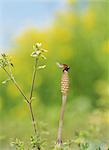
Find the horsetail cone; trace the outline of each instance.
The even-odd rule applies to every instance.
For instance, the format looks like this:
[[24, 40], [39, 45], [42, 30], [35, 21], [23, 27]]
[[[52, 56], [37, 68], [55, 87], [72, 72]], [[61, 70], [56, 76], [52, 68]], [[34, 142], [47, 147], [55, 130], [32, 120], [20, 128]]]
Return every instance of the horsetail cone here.
[[58, 67], [63, 69], [63, 72], [61, 80], [61, 86], [62, 100], [61, 112], [60, 113], [59, 125], [58, 129], [57, 142], [56, 142], [58, 146], [61, 146], [62, 142], [62, 130], [63, 122], [65, 107], [67, 98], [69, 87], [69, 78], [68, 74], [69, 66], [65, 64], [62, 64], [62, 65], [58, 63], [57, 62]]
[[61, 80], [61, 91], [62, 95], [66, 95], [67, 96], [69, 88], [69, 82], [68, 69], [69, 69], [68, 65], [64, 64], [63, 65], [63, 72]]

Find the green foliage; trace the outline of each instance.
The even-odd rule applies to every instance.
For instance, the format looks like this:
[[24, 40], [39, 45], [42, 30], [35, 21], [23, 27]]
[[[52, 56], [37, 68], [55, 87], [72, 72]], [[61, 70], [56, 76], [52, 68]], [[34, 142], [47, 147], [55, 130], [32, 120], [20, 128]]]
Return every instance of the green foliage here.
[[10, 82], [10, 77], [9, 79], [2, 81], [2, 84], [6, 84], [9, 80]]
[[39, 148], [43, 150], [44, 148], [45, 140], [42, 140], [40, 136], [36, 135], [38, 136], [36, 138], [32, 136], [31, 135], [30, 141], [31, 145], [31, 149], [38, 148], [39, 147], [41, 147]]
[[95, 149], [97, 150], [101, 150], [100, 146], [99, 148]]
[[[29, 108], [32, 120], [34, 132], [36, 136], [36, 141], [34, 137], [31, 137], [31, 144], [33, 149], [35, 148], [39, 150], [41, 149], [41, 144], [42, 146], [43, 141], [41, 141], [38, 131], [38, 128], [36, 126], [35, 119], [32, 106], [32, 100], [34, 99], [32, 99], [35, 82], [36, 72], [39, 69], [41, 69], [45, 68], [45, 64], [44, 66], [38, 66], [38, 68], [37, 67], [38, 61], [40, 57], [41, 55], [41, 57], [45, 57], [46, 56], [42, 55], [43, 52], [47, 52], [47, 51], [41, 48], [40, 49], [41, 43], [36, 43], [33, 47], [35, 50], [36, 51], [32, 53], [32, 57], [36, 57], [35, 62], [35, 64], [33, 74], [30, 93], [30, 98], [27, 97], [15, 79], [11, 69], [10, 66], [13, 66], [11, 62], [6, 54], [2, 54], [2, 58], [0, 58], [0, 65], [3, 70], [4, 70], [7, 75], [8, 75], [9, 79], [2, 82], [4, 84], [9, 80], [11, 80], [16, 87], [18, 91], [22, 95], [26, 102]], [[21, 150], [25, 149], [23, 144], [20, 140], [16, 139], [17, 140], [13, 143], [16, 145], [16, 149]], [[6, 68], [4, 67], [8, 66], [8, 68]]]
[[9, 56], [5, 54], [1, 54], [0, 61], [0, 66], [1, 68], [5, 68], [7, 65], [8, 67], [11, 66], [13, 67], [13, 62], [12, 64], [11, 60]]
[[89, 146], [89, 144], [87, 143], [83, 143], [79, 145], [80, 149], [81, 150], [88, 150]]
[[16, 150], [24, 150], [24, 143], [18, 139], [15, 139], [15, 141], [11, 143], [11, 146], [16, 148]]
[[[11, 147], [15, 148], [17, 150], [27, 150], [25, 149], [32, 150], [39, 150], [40, 147], [41, 150], [45, 150], [44, 145], [45, 143], [46, 142], [39, 137], [40, 136], [34, 137], [32, 135], [29, 141], [26, 141], [25, 145], [24, 142], [19, 139], [16, 138], [15, 141], [11, 142]], [[27, 142], [28, 144], [29, 145], [26, 144]]]
[[31, 139], [30, 140], [32, 149], [36, 148], [40, 146], [40, 138], [38, 136], [36, 141], [35, 138], [31, 136]]
[[[9, 71], [11, 76], [12, 76], [12, 71], [11, 67], [13, 67], [14, 66], [12, 62], [10, 57], [9, 56], [5, 54], [1, 54], [0, 61], [0, 67], [5, 70], [6, 69]], [[7, 79], [3, 81], [2, 80], [2, 84], [5, 84], [12, 79], [9, 78]]]
[[63, 147], [61, 147], [57, 145], [58, 146], [54, 146], [56, 147], [52, 150], [64, 150]]

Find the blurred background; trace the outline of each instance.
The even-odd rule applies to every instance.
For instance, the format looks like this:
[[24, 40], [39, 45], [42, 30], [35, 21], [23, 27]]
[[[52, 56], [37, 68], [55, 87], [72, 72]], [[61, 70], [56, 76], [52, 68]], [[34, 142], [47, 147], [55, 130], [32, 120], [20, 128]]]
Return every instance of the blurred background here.
[[[63, 139], [72, 139], [75, 135], [76, 131], [92, 130], [88, 138], [92, 146], [97, 147], [99, 144], [105, 150], [109, 143], [109, 70], [108, 66], [109, 62], [109, 18], [108, 20], [109, 12], [109, 4], [108, 0], [63, 0], [51, 0], [43, 1], [35, 0], [0, 0], [0, 52], [2, 53], [6, 52], [7, 54], [11, 55], [14, 66], [13, 72], [17, 81], [28, 96], [29, 94], [33, 69], [34, 59], [30, 56], [33, 50], [31, 49], [36, 42], [41, 42], [44, 48], [48, 50], [46, 63], [47, 67], [44, 69], [38, 72], [36, 82], [34, 93], [35, 98], [33, 104], [35, 116], [37, 118], [40, 128], [42, 136], [46, 138], [49, 145], [53, 145], [56, 138], [61, 101], [60, 86], [60, 79], [63, 72], [56, 67], [56, 62], [67, 63], [70, 67], [69, 73], [70, 79], [70, 88], [64, 120]], [[22, 97], [11, 82], [5, 84], [1, 84], [7, 77], [5, 73], [0, 69], [0, 146], [2, 150], [7, 150], [11, 149], [10, 142], [16, 137], [26, 141], [33, 133], [31, 120], [28, 108]]]

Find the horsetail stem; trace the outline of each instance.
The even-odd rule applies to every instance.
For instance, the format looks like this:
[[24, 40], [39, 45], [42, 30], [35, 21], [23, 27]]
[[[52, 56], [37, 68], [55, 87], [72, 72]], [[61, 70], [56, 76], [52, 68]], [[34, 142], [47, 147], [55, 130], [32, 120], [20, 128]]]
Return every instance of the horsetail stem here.
[[58, 129], [57, 140], [56, 144], [59, 146], [61, 146], [62, 142], [62, 133], [63, 121], [65, 109], [66, 102], [69, 88], [69, 82], [68, 69], [69, 69], [68, 65], [65, 64], [61, 65], [58, 63], [59, 68], [62, 68], [63, 70], [63, 72], [61, 80], [61, 86], [62, 100], [61, 110], [60, 114], [59, 125]]

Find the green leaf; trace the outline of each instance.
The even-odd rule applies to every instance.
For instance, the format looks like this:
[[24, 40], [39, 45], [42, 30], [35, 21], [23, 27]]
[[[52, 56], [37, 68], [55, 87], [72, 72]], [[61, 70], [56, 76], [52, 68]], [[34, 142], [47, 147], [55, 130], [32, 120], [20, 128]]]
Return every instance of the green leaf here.
[[41, 66], [37, 66], [39, 67], [36, 69], [40, 70], [38, 69], [43, 69], [47, 66], [45, 65]]
[[2, 81], [2, 84], [5, 84], [9, 81], [11, 80], [9, 79]]
[[47, 53], [48, 51], [48, 50], [41, 48], [41, 51]]
[[38, 49], [34, 44], [33, 46], [33, 50], [37, 51]]
[[46, 60], [46, 57], [45, 56], [41, 54], [41, 57]]

